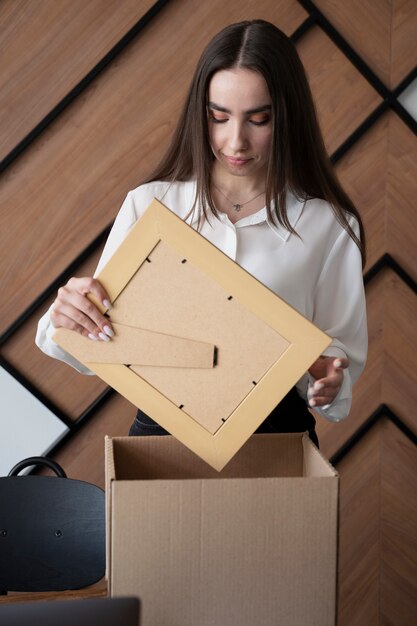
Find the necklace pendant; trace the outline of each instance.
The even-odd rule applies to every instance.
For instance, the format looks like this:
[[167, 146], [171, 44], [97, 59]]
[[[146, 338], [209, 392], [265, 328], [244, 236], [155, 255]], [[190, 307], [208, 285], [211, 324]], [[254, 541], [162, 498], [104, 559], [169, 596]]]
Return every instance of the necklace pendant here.
[[243, 206], [239, 204], [235, 204], [233, 205], [236, 212], [240, 212], [240, 211], [242, 207]]

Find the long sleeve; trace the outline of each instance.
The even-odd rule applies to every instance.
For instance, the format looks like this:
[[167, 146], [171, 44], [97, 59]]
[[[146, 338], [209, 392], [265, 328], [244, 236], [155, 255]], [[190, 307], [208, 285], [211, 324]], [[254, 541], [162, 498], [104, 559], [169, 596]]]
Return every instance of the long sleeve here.
[[[338, 395], [332, 403], [323, 407], [314, 407], [315, 411], [331, 421], [339, 421], [347, 416], [351, 407], [352, 387], [360, 375], [365, 365], [367, 353], [367, 327], [365, 298], [360, 253], [358, 248], [346, 231], [342, 230], [337, 238], [323, 267], [316, 287], [313, 317], [312, 321], [333, 338], [333, 342], [324, 353], [325, 356], [343, 357], [348, 356], [349, 366], [344, 372], [344, 380]], [[314, 385], [314, 379], [308, 374], [308, 380], [304, 377], [298, 387], [300, 394], [307, 398], [308, 386]], [[352, 218], [350, 223], [358, 235], [357, 221]]]
[[[130, 229], [137, 219], [135, 208], [131, 194], [129, 192], [116, 218], [106, 243], [96, 270], [94, 276], [98, 274], [123, 240]], [[35, 340], [36, 344], [46, 355], [64, 362], [83, 374], [93, 375], [95, 374], [65, 351], [53, 341], [53, 336], [55, 329], [50, 318], [51, 307], [39, 321]]]
[[[103, 268], [124, 239], [131, 228], [143, 214], [148, 206], [155, 197], [163, 201], [166, 196], [169, 206], [180, 208], [182, 212], [181, 217], [185, 217], [192, 203], [194, 182], [179, 183], [171, 186], [168, 182], [155, 181], [138, 187], [128, 193], [117, 215], [93, 276], [98, 276]], [[63, 361], [83, 374], [94, 375], [91, 371], [58, 346], [52, 339], [55, 330], [51, 321], [50, 308], [39, 321], [35, 340], [37, 345], [44, 353], [53, 358]]]

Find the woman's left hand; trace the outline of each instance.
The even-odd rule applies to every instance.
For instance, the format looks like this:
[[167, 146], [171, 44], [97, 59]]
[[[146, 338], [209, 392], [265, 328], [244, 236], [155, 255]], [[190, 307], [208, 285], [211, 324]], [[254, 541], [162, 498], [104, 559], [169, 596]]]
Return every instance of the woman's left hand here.
[[308, 371], [316, 381], [310, 389], [308, 393], [309, 404], [311, 407], [322, 406], [332, 403], [339, 391], [343, 382], [343, 370], [348, 367], [349, 363], [348, 358], [320, 356], [313, 364]]

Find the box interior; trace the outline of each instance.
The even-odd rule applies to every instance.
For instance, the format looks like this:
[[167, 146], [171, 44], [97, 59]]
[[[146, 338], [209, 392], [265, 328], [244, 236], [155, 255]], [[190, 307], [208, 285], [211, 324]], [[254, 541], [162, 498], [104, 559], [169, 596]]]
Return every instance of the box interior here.
[[108, 466], [108, 472], [115, 480], [173, 480], [225, 478], [306, 477], [333, 477], [337, 475], [335, 471], [303, 432], [294, 434], [257, 434], [252, 436], [221, 472], [217, 472], [192, 452], [171, 436], [139, 437], [119, 437], [108, 440], [112, 448], [112, 454], [108, 455], [108, 462], [114, 464], [113, 468]]

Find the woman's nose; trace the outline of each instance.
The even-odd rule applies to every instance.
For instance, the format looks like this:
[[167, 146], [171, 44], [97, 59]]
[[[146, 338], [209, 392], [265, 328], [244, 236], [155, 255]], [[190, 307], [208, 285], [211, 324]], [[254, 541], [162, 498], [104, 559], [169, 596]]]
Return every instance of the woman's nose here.
[[247, 139], [244, 128], [242, 123], [238, 123], [233, 124], [230, 129], [231, 133], [229, 139], [229, 143], [230, 147], [234, 152], [238, 152], [247, 149]]

